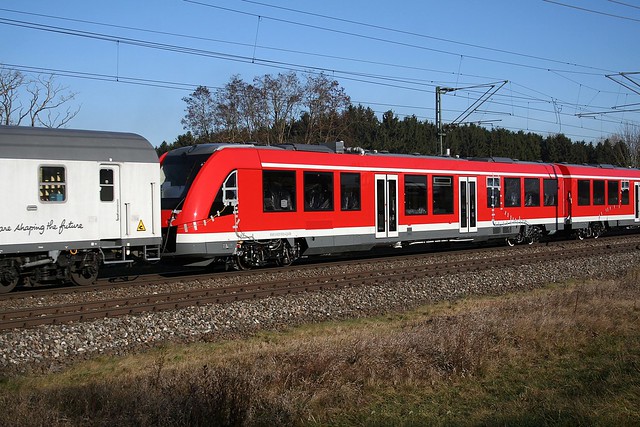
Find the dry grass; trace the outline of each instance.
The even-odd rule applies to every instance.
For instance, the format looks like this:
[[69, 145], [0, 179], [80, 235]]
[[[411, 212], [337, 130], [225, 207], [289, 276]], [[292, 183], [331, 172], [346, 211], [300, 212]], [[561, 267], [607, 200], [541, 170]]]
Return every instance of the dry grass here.
[[640, 423], [640, 270], [633, 271], [619, 281], [553, 286], [538, 291], [493, 298], [481, 298], [424, 307], [411, 313], [391, 314], [382, 318], [308, 326], [280, 333], [267, 333], [244, 340], [179, 347], [168, 347], [146, 354], [117, 359], [104, 357], [52, 376], [6, 379], [0, 392], [0, 424], [5, 425], [192, 425], [346, 425], [631, 425]]

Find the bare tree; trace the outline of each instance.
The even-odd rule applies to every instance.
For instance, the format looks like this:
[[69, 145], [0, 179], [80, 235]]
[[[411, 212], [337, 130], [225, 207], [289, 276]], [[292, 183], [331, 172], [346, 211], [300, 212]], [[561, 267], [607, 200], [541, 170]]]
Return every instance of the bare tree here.
[[[20, 94], [19, 90], [23, 87], [25, 79], [23, 74], [18, 71], [2, 68], [0, 68], [0, 103], [1, 107], [0, 114], [0, 119], [2, 124], [7, 125], [19, 124], [22, 119], [25, 115], [21, 117], [19, 113], [22, 106], [19, 101]], [[17, 115], [17, 119], [14, 117]]]
[[339, 120], [340, 113], [346, 109], [350, 104], [350, 98], [336, 80], [330, 80], [325, 74], [320, 74], [315, 76], [308, 76], [304, 90], [304, 105], [307, 109], [304, 118], [306, 122], [306, 129], [304, 139], [304, 143], [325, 142], [335, 140], [339, 137], [340, 131], [337, 127]]
[[[284, 143], [287, 136], [287, 131], [294, 119], [303, 97], [303, 91], [298, 78], [294, 72], [290, 72], [285, 74], [280, 73], [275, 77], [268, 74], [255, 80], [256, 86], [260, 88], [265, 98], [268, 111], [269, 123], [273, 133], [273, 142], [280, 143]], [[268, 143], [272, 142], [270, 137]]]
[[238, 75], [234, 75], [224, 87], [216, 90], [214, 97], [215, 109], [215, 125], [219, 139], [228, 141], [251, 140], [256, 137], [257, 133], [268, 128], [268, 108], [262, 88], [244, 82]]
[[205, 86], [198, 86], [194, 92], [187, 97], [183, 97], [183, 101], [187, 104], [185, 117], [181, 121], [185, 130], [190, 131], [195, 135], [197, 139], [202, 140], [209, 141], [215, 129], [215, 116], [216, 106], [209, 89]]
[[[40, 125], [51, 128], [59, 128], [64, 126], [78, 114], [80, 108], [72, 109], [68, 107], [63, 114], [60, 111], [60, 107], [75, 99], [76, 93], [63, 93], [67, 88], [55, 83], [54, 76], [50, 75], [49, 77], [38, 76], [38, 78], [31, 81], [26, 90], [31, 94], [30, 102], [28, 112], [32, 126]], [[46, 118], [41, 117], [46, 113]]]
[[[248, 134], [247, 137], [248, 140], [261, 140], [260, 133], [268, 134], [268, 111], [266, 98], [262, 89], [258, 86], [247, 84], [244, 88], [244, 95], [242, 99], [242, 114], [245, 128]], [[268, 140], [265, 135], [265, 140]]]
[[629, 166], [638, 168], [640, 165], [640, 126], [638, 125], [627, 122], [623, 126], [618, 136], [626, 145], [628, 149], [629, 155]]
[[342, 111], [350, 105], [350, 100], [338, 83], [322, 74], [306, 78], [303, 85], [294, 71], [276, 76], [268, 75], [253, 78], [253, 84], [245, 83], [238, 75], [234, 75], [224, 87], [216, 90], [211, 100], [208, 91], [200, 88], [189, 97], [183, 99], [188, 103], [187, 115], [183, 121], [185, 128], [191, 130], [198, 136], [202, 133], [196, 130], [196, 124], [210, 119], [211, 132], [216, 132], [216, 138], [227, 141], [250, 140], [258, 140], [267, 143], [282, 143], [291, 138], [293, 126], [302, 123], [302, 127], [298, 126], [297, 130], [307, 143], [335, 140], [340, 133], [339, 125]]
[[0, 67], [0, 115], [1, 123], [7, 125], [20, 125], [25, 118], [29, 118], [30, 126], [63, 127], [78, 114], [80, 108], [73, 109], [69, 106], [63, 114], [59, 111], [66, 104], [75, 99], [76, 94], [72, 92], [66, 92], [68, 88], [56, 83], [54, 74], [47, 77], [42, 75], [29, 79], [19, 71]]
[[228, 141], [238, 141], [242, 132], [242, 115], [241, 110], [242, 100], [246, 83], [240, 79], [239, 75], [234, 75], [224, 87], [216, 90], [214, 97], [215, 109], [215, 121], [216, 129], [225, 134]]

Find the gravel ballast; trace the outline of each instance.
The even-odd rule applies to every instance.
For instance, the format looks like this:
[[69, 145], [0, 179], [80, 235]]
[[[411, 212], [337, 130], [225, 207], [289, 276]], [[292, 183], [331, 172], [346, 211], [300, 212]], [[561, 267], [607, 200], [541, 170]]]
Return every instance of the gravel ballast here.
[[[60, 369], [76, 360], [107, 354], [119, 355], [142, 350], [168, 342], [193, 342], [245, 336], [260, 330], [269, 330], [308, 323], [361, 317], [414, 308], [421, 305], [439, 301], [452, 300], [470, 295], [499, 295], [511, 292], [531, 289], [551, 283], [577, 279], [612, 279], [624, 274], [630, 267], [640, 265], [640, 250], [630, 253], [610, 255], [605, 252], [594, 258], [493, 269], [480, 272], [465, 272], [436, 278], [432, 277], [344, 289], [242, 301], [221, 305], [216, 304], [184, 309], [61, 325], [49, 325], [28, 329], [13, 330], [0, 333], [0, 370], [6, 372], [47, 371]], [[171, 286], [205, 287], [212, 284], [185, 282], [181, 284], [168, 285], [157, 292], [168, 292]], [[358, 264], [342, 268], [357, 271]], [[468, 256], [451, 253], [446, 258]], [[79, 298], [76, 294], [56, 298]], [[317, 267], [324, 274], [328, 274], [327, 270]], [[391, 258], [389, 264], [398, 267]], [[537, 250], [545, 250], [541, 244]]]

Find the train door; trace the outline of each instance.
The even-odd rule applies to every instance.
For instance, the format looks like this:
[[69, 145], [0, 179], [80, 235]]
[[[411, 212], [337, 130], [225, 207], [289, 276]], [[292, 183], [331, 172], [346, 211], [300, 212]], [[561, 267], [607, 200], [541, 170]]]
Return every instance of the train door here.
[[375, 179], [376, 183], [375, 188], [376, 212], [376, 218], [375, 223], [376, 229], [375, 238], [398, 237], [398, 199], [397, 195], [398, 191], [397, 175], [382, 175], [376, 174]]
[[477, 177], [459, 177], [459, 206], [460, 232], [462, 233], [477, 232]]
[[635, 222], [640, 222], [640, 183], [635, 183]]
[[121, 224], [122, 224], [121, 218], [122, 214], [120, 206], [121, 201], [120, 188], [120, 169], [118, 165], [100, 165], [99, 174], [99, 182], [100, 188], [98, 213], [100, 238], [105, 239], [122, 238]]

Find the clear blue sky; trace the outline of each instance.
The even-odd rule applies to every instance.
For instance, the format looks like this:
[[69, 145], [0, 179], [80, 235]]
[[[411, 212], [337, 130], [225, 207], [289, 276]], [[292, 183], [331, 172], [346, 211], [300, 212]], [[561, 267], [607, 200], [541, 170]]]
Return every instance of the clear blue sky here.
[[[435, 122], [435, 86], [462, 88], [442, 96], [443, 122], [452, 122], [489, 87], [465, 88], [504, 81], [509, 81], [465, 120], [545, 135], [561, 132], [575, 140], [597, 141], [621, 130], [625, 122], [640, 125], [640, 95], [605, 76], [622, 72], [640, 72], [640, 0], [498, 0], [476, 1], [449, 0], [367, 1], [220, 0], [98, 1], [5, 0], [0, 3], [0, 63], [29, 74], [32, 69], [56, 70], [58, 82], [77, 94], [74, 102], [82, 108], [68, 128], [138, 132], [157, 145], [185, 132], [180, 123], [186, 106], [182, 100], [198, 85], [220, 88], [236, 73], [247, 82], [258, 76], [294, 70], [322, 71], [339, 81], [355, 104], [361, 103], [380, 113], [391, 109], [401, 117], [412, 115]], [[640, 85], [640, 73], [628, 76]], [[640, 86], [616, 76], [639, 91]]]

